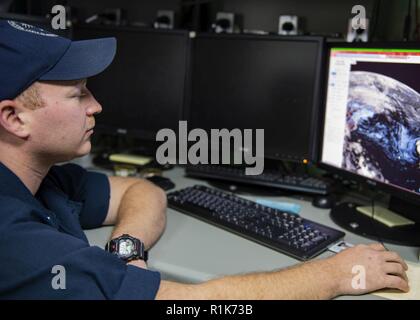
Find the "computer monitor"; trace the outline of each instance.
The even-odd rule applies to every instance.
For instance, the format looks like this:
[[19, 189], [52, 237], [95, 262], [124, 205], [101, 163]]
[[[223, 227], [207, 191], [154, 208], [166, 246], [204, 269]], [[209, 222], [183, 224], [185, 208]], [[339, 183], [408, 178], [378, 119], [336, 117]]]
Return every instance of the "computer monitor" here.
[[191, 90], [189, 120], [192, 127], [207, 129], [264, 129], [265, 145], [265, 158], [294, 161], [313, 160], [316, 153], [317, 123], [319, 96], [319, 80], [321, 69], [323, 39], [318, 37], [310, 37], [239, 35], [199, 34], [192, 42]]
[[174, 130], [178, 128], [178, 122], [182, 117], [184, 102], [184, 95], [189, 45], [188, 31], [159, 30], [124, 27], [112, 27], [96, 25], [76, 25], [74, 29], [74, 39], [85, 39], [103, 37], [117, 37], [117, 53], [113, 62], [105, 72], [88, 80], [87, 86], [102, 105], [103, 109], [102, 113], [97, 116], [97, 127], [100, 131], [110, 134], [121, 134], [153, 143], [157, 133], [160, 129], [167, 128]]
[[[420, 83], [418, 79], [420, 72], [420, 52], [418, 44], [359, 45], [339, 46], [332, 44], [328, 50], [329, 54], [324, 124], [322, 140], [321, 164], [326, 168], [352, 179], [370, 184], [377, 190], [381, 190], [392, 196], [389, 209], [402, 215], [414, 222], [420, 222]], [[420, 245], [420, 230], [417, 224], [391, 228], [389, 219], [384, 215], [381, 224], [360, 213], [356, 206], [345, 204], [332, 212], [333, 219], [351, 231], [375, 238], [375, 236], [395, 243]], [[384, 214], [378, 207], [377, 216]]]

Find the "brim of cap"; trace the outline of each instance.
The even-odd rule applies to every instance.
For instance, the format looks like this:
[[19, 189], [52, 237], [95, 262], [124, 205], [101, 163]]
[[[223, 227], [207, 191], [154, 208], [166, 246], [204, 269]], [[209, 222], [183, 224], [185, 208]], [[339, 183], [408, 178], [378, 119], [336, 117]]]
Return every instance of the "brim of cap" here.
[[62, 57], [49, 71], [39, 78], [39, 80], [50, 81], [78, 80], [88, 78], [96, 75], [104, 71], [112, 62], [116, 53], [116, 38], [100, 38], [102, 39], [97, 39], [77, 41], [73, 41], [70, 45], [68, 49]]

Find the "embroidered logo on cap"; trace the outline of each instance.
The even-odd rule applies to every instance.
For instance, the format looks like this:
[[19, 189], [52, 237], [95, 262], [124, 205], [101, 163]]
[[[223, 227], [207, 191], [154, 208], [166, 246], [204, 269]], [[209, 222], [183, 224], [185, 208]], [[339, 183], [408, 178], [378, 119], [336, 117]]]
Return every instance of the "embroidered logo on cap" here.
[[36, 34], [41, 36], [54, 37], [58, 37], [58, 35], [51, 33], [42, 29], [29, 24], [18, 22], [12, 21], [8, 21], [8, 24], [12, 27], [20, 31], [22, 31]]

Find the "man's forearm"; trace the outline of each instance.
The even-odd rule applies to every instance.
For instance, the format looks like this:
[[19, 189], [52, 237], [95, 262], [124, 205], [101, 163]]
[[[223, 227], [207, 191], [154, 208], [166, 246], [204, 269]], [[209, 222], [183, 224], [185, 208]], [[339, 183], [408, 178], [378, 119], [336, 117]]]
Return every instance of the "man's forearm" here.
[[166, 196], [164, 192], [147, 181], [142, 180], [134, 184], [128, 188], [122, 198], [118, 211], [117, 220], [112, 235], [112, 239], [126, 233], [131, 235], [140, 239], [145, 243], [146, 249], [150, 248], [158, 239], [162, 233], [166, 222]]
[[[209, 295], [211, 299], [312, 299], [330, 299], [336, 295], [337, 288], [335, 279], [332, 278], [332, 274], [329, 262], [325, 260], [306, 263], [287, 269], [265, 273], [256, 273], [247, 275], [233, 276], [228, 277], [228, 281], [213, 280], [203, 284], [203, 288]], [[222, 285], [226, 288], [217, 288]]]
[[171, 282], [167, 282], [163, 281], [157, 299], [172, 299], [176, 296], [179, 299], [291, 299], [329, 299], [338, 295], [338, 279], [334, 278], [333, 267], [329, 260], [322, 260], [308, 263], [280, 271], [233, 276], [229, 276], [195, 285], [183, 285]]

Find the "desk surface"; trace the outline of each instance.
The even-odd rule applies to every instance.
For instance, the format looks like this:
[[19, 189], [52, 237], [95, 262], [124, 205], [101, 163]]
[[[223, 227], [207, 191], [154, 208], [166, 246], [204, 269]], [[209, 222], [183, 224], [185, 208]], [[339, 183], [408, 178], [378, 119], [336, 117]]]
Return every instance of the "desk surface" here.
[[[161, 238], [150, 252], [149, 267], [161, 272], [162, 278], [185, 282], [199, 282], [226, 275], [259, 271], [266, 271], [283, 268], [299, 263], [299, 261], [273, 250], [184, 214], [168, 208], [167, 215], [167, 226]], [[340, 229], [329, 217], [329, 210], [314, 208], [309, 202], [293, 199], [292, 201], [302, 205], [301, 216], [335, 228]], [[164, 175], [176, 182], [176, 190], [195, 184], [208, 185], [205, 181], [184, 177], [184, 171], [181, 167], [166, 171]], [[85, 231], [91, 244], [103, 247], [110, 235], [112, 227], [106, 227], [98, 229]], [[390, 245], [386, 245], [389, 249], [398, 252], [404, 259], [414, 262], [418, 262], [418, 248]], [[368, 243], [372, 241], [346, 231], [345, 241], [355, 244]], [[270, 200], [290, 201], [290, 198], [276, 197], [265, 197]], [[316, 258], [322, 258], [330, 256], [331, 252], [325, 252]], [[371, 299], [376, 297], [369, 295], [351, 298]], [[244, 196], [250, 200], [254, 197]]]

